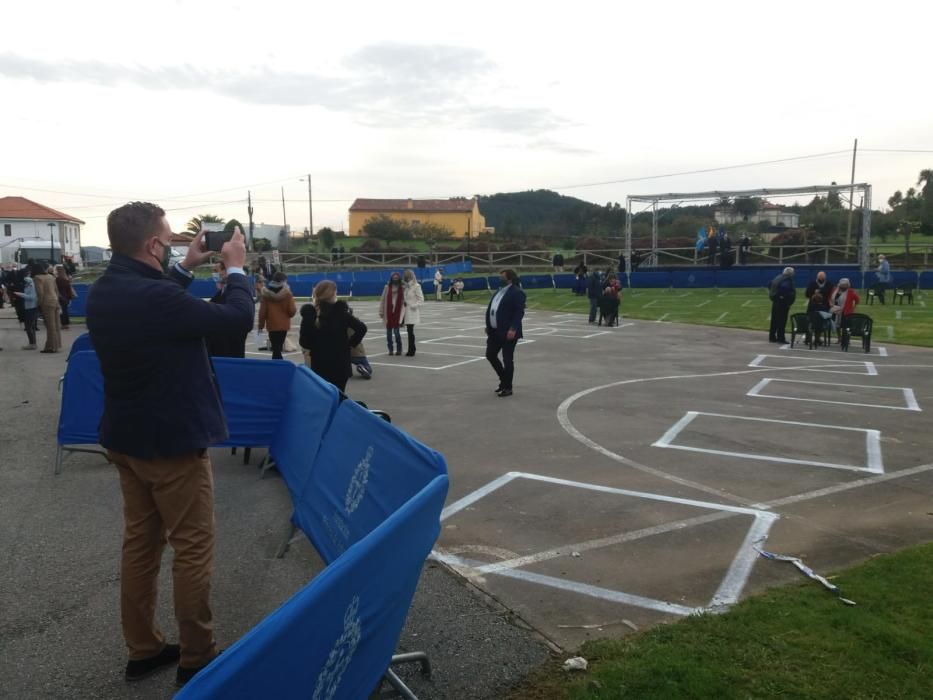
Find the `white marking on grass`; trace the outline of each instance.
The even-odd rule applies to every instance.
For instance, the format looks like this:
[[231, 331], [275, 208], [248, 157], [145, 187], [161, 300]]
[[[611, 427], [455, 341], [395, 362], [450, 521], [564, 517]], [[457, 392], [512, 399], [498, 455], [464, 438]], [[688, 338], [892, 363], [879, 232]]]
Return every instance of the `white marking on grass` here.
[[727, 316], [729, 312], [723, 312], [718, 318], [714, 320], [714, 323], [718, 323], [722, 321]]
[[886, 327], [887, 335], [888, 339], [893, 339], [894, 337], [894, 330], [893, 326], [889, 325], [887, 326]]
[[665, 313], [655, 321], [659, 323], [663, 321], [671, 315], [670, 313]]
[[655, 299], [640, 307], [643, 308], [648, 308], [652, 306], [658, 302], [658, 301], [659, 300]]
[[714, 300], [710, 299], [709, 299], [697, 305], [697, 308], [699, 308], [709, 304]]
[[741, 307], [748, 307], [753, 304], [753, 300], [751, 299], [744, 301], [743, 304], [742, 303]]

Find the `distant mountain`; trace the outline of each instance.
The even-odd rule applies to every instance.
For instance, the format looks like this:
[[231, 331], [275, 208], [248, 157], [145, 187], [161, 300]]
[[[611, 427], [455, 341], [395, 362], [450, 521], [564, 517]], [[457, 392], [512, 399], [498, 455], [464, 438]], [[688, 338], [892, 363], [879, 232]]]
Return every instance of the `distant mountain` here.
[[595, 236], [621, 236], [625, 225], [625, 209], [618, 203], [608, 203], [603, 206], [548, 190], [534, 190], [514, 193], [499, 193], [489, 196], [479, 196], [479, 206], [488, 226], [495, 227], [496, 234], [505, 237], [530, 236], [572, 237], [584, 235]]

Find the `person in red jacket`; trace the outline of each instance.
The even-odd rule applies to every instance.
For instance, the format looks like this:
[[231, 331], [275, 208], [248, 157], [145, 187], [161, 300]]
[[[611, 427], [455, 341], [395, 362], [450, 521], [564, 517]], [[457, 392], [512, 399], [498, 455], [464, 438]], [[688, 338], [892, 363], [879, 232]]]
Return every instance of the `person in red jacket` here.
[[849, 327], [849, 317], [854, 313], [857, 306], [860, 301], [860, 297], [851, 286], [848, 278], [841, 278], [838, 285], [832, 292], [830, 298], [830, 310], [834, 315], [835, 324], [838, 331]]

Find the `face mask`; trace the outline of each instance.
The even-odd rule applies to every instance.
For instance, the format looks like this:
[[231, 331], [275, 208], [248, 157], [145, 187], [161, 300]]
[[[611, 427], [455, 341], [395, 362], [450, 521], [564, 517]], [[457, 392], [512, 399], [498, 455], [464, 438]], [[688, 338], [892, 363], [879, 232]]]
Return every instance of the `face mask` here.
[[221, 274], [217, 272], [213, 272], [211, 276], [212, 280], [216, 283], [220, 283], [222, 281]]
[[163, 254], [161, 260], [159, 261], [163, 271], [167, 273], [168, 271], [171, 258], [171, 246], [157, 240], [157, 242], [163, 249]]

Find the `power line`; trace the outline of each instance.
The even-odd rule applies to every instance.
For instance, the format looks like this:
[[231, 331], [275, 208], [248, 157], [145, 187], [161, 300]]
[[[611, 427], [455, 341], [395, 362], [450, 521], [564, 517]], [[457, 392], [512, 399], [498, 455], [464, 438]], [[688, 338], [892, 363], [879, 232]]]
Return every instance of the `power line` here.
[[[163, 208], [166, 212], [191, 210], [204, 208], [207, 207], [246, 203], [247, 199], [237, 199], [237, 200], [206, 202], [195, 204], [185, 207]], [[84, 217], [89, 220], [100, 219], [106, 219], [110, 214], [99, 215]]]
[[548, 188], [546, 189], [560, 190], [581, 188], [643, 181], [673, 177], [706, 173], [787, 162], [796, 161], [848, 154], [849, 150], [841, 150], [793, 157], [717, 167], [647, 176], [626, 178], [602, 182], [568, 185]]
[[894, 149], [864, 148], [860, 150], [863, 152], [892, 153], [911, 153], [928, 154], [933, 153], [933, 149]]

